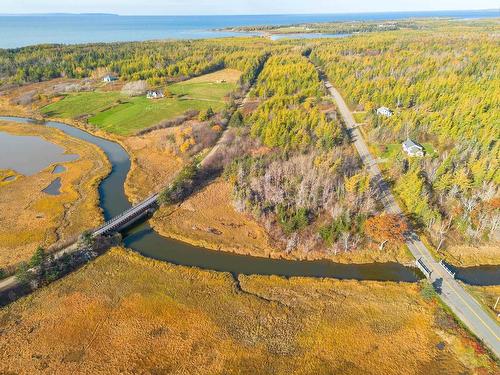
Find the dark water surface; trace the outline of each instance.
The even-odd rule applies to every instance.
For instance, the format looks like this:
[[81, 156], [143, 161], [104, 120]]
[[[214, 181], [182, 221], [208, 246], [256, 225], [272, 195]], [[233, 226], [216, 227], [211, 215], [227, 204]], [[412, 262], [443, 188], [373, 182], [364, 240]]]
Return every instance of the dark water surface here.
[[61, 182], [61, 178], [57, 178], [54, 180], [44, 189], [41, 191], [49, 195], [55, 196], [60, 195]]
[[[335, 263], [327, 260], [309, 261], [297, 261], [262, 258], [210, 250], [163, 237], [153, 231], [146, 221], [124, 233], [124, 244], [145, 256], [179, 265], [191, 266], [236, 274], [278, 275], [287, 277], [296, 276], [319, 277], [345, 279], [414, 282], [422, 277], [418, 270], [395, 263], [345, 264]], [[127, 153], [119, 144], [92, 135], [84, 131], [62, 123], [48, 121], [44, 125], [57, 128], [67, 134], [100, 146], [113, 165], [111, 172], [100, 185], [101, 205], [106, 221], [131, 206], [124, 193], [124, 183], [130, 167], [130, 161]], [[473, 284], [486, 285], [495, 285], [500, 283], [497, 277], [491, 277], [491, 273], [486, 277], [481, 277], [483, 267], [466, 268], [466, 272], [462, 273], [462, 269], [456, 269], [457, 277], [468, 283], [470, 279]], [[0, 119], [25, 123], [34, 121], [26, 118], [0, 117]]]
[[[78, 14], [15, 15], [0, 15], [0, 48], [16, 48], [31, 45], [49, 43], [70, 44], [100, 42], [139, 41], [157, 39], [196, 39], [241, 36], [241, 33], [214, 30], [231, 27], [262, 25], [284, 25], [304, 23], [348, 21], [370, 21], [403, 19], [425, 17], [452, 17], [460, 19], [494, 17], [500, 16], [498, 10], [462, 11], [393, 12], [375, 13], [313, 14], [271, 15], [191, 16], [123, 16], [100, 14]], [[148, 2], [143, 2], [146, 10]]]
[[64, 154], [64, 148], [60, 146], [50, 142], [39, 136], [16, 135], [0, 131], [0, 169], [11, 169], [21, 174], [29, 176], [37, 173], [56, 162], [63, 162], [72, 161], [78, 158], [78, 155]]
[[56, 165], [53, 170], [52, 173], [53, 174], [59, 174], [65, 172], [67, 170], [65, 166], [60, 165]]

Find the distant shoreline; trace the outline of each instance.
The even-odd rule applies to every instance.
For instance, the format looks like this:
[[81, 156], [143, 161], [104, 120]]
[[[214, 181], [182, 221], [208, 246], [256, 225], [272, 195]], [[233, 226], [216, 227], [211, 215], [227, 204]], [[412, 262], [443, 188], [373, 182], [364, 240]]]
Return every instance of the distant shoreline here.
[[459, 13], [468, 12], [477, 13], [481, 12], [492, 13], [496, 13], [500, 18], [500, 8], [489, 8], [485, 9], [481, 9], [435, 10], [422, 10], [400, 11], [352, 12], [324, 13], [277, 13], [261, 14], [257, 13], [253, 14], [154, 14], [129, 14], [89, 12], [79, 13], [58, 12], [52, 13], [0, 13], [0, 17], [7, 16], [15, 17], [38, 16], [104, 16], [127, 17], [266, 17], [270, 16], [274, 17], [279, 16], [328, 16], [357, 15], [366, 15], [371, 14], [375, 15], [392, 14], [413, 14], [417, 13], [421, 14], [444, 13]]
[[[500, 17], [500, 12], [496, 10], [467, 10], [461, 11], [390, 12], [365, 13], [311, 14], [306, 15], [294, 14], [266, 15], [220, 16], [209, 15], [203, 16], [122, 16], [114, 14], [98, 13], [67, 14], [67, 13], [0, 15], [0, 49], [10, 49], [45, 44], [62, 44], [66, 45], [161, 40], [193, 40], [248, 36], [260, 36], [261, 32], [236, 32], [235, 29], [262, 27], [282, 27], [286, 25], [357, 22], [361, 23], [431, 18], [480, 19], [492, 19]], [[358, 31], [350, 30], [321, 31], [324, 34], [344, 34]]]

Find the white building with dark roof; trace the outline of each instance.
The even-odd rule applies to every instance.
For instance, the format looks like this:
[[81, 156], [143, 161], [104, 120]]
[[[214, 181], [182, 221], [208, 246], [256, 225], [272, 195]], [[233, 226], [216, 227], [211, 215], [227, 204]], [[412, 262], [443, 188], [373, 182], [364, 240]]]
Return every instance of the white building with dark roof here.
[[402, 147], [405, 152], [410, 156], [414, 156], [423, 157], [424, 155], [424, 149], [423, 147], [412, 140], [408, 138], [407, 140], [402, 143]]
[[159, 99], [164, 97], [164, 95], [162, 91], [153, 90], [149, 90], [148, 92], [147, 90], [147, 95], [146, 95], [148, 99]]
[[107, 76], [103, 77], [102, 81], [107, 83], [115, 81], [119, 78], [116, 77], [111, 75], [105, 75]]
[[385, 107], [382, 107], [378, 108], [377, 111], [376, 111], [378, 115], [382, 115], [387, 117], [391, 117], [393, 114], [393, 113], [389, 108]]

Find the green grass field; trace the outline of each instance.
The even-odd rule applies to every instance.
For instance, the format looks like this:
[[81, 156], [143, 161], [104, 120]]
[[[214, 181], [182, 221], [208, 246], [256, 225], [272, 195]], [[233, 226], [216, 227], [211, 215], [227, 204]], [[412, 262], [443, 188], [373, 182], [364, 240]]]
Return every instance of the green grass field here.
[[112, 106], [117, 105], [120, 98], [125, 98], [118, 92], [83, 92], [85, 93], [72, 94], [68, 95], [59, 101], [42, 108], [42, 113], [51, 117], [71, 118], [75, 118], [85, 114], [95, 114]]
[[89, 119], [90, 123], [103, 130], [113, 133], [123, 135], [128, 135], [142, 129], [158, 123], [163, 120], [173, 118], [180, 115], [188, 110], [206, 110], [209, 106], [215, 111], [221, 110], [225, 104], [221, 101], [206, 101], [193, 99], [173, 98], [167, 98], [156, 100], [151, 100], [144, 97], [137, 97], [135, 98], [130, 98], [127, 103], [121, 104], [105, 111], [99, 113]]
[[203, 81], [204, 76], [171, 85], [167, 89], [174, 97], [155, 100], [149, 100], [145, 96], [135, 97], [127, 97], [118, 92], [90, 92], [71, 94], [59, 101], [42, 108], [41, 112], [49, 117], [68, 118], [74, 119], [85, 115], [89, 117], [89, 123], [105, 131], [122, 135], [129, 135], [141, 129], [155, 125], [161, 121], [176, 117], [188, 110], [196, 110], [203, 111], [210, 107], [217, 112], [223, 108], [227, 95], [237, 87], [236, 82], [217, 82], [212, 76], [222, 80], [224, 71], [207, 76], [207, 81]]
[[171, 93], [175, 95], [204, 100], [220, 101], [230, 92], [236, 89], [236, 83], [223, 83], [201, 82], [193, 82], [187, 81], [185, 82], [177, 83], [170, 86], [168, 88]]

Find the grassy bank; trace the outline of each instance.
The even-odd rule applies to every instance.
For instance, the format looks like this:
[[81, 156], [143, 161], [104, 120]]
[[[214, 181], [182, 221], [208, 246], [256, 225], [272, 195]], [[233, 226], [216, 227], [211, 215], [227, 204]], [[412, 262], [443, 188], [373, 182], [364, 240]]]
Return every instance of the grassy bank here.
[[115, 249], [75, 273], [1, 310], [0, 319], [3, 339], [0, 343], [0, 369], [4, 372], [46, 372], [139, 373], [284, 374], [297, 373], [390, 374], [493, 373], [498, 369], [478, 345], [446, 315], [434, 301], [423, 299], [418, 284], [359, 282], [294, 278], [290, 280], [275, 277], [239, 276], [239, 287], [230, 275], [176, 266], [146, 259], [120, 249]]

